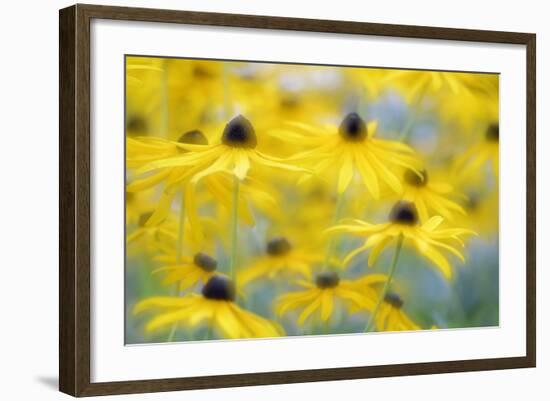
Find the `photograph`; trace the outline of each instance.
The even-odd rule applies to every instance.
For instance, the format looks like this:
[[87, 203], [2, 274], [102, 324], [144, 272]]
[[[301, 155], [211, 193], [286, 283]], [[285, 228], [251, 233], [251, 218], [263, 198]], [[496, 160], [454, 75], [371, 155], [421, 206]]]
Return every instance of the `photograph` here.
[[125, 55], [125, 133], [125, 213], [125, 341], [126, 345], [171, 342], [454, 329], [499, 326], [499, 74], [488, 72], [413, 70], [363, 66], [343, 66]]

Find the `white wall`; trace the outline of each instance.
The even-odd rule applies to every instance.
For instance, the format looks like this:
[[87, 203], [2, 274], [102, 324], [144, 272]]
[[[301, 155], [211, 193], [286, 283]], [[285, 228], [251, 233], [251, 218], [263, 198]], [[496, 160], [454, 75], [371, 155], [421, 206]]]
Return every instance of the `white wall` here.
[[[0, 393], [3, 399], [60, 399], [66, 397], [56, 392], [57, 368], [57, 139], [58, 9], [72, 3], [58, 0], [35, 1], [3, 2], [0, 42], [2, 49], [0, 67], [0, 251], [0, 366], [1, 378]], [[230, 0], [222, 2], [211, 0], [194, 0], [124, 1], [95, 1], [105, 4], [348, 20], [533, 32], [537, 33], [538, 147], [539, 160], [538, 169], [538, 243], [538, 369], [454, 374], [291, 385], [119, 397], [115, 399], [166, 400], [172, 399], [201, 400], [274, 400], [313, 397], [318, 401], [344, 397], [352, 399], [386, 400], [403, 398], [428, 400], [501, 399], [548, 399], [548, 386], [543, 379], [550, 377], [550, 350], [545, 342], [550, 322], [547, 312], [550, 300], [543, 287], [549, 276], [546, 269], [550, 257], [544, 251], [545, 224], [550, 223], [547, 205], [550, 193], [544, 184], [547, 178], [544, 172], [550, 170], [550, 159], [544, 156], [544, 150], [550, 150], [550, 141], [546, 135], [550, 122], [544, 111], [549, 109], [550, 33], [545, 2], [530, 0], [509, 2], [499, 1], [389, 1], [373, 2], [345, 0], [335, 2], [261, 1]]]

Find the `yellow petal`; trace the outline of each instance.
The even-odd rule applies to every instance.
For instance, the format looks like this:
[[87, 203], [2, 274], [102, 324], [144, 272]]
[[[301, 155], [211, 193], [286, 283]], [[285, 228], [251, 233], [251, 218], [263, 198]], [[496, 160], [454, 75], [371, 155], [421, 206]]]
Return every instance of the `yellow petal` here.
[[327, 321], [331, 315], [333, 310], [333, 306], [332, 291], [328, 290], [324, 290], [322, 293], [321, 298], [321, 318], [323, 321]]
[[376, 133], [378, 125], [378, 121], [376, 120], [372, 120], [367, 123], [367, 134], [369, 138], [372, 138]]
[[445, 257], [438, 251], [433, 247], [424, 242], [419, 240], [415, 240], [414, 242], [418, 250], [422, 254], [435, 264], [439, 269], [445, 278], [449, 280], [452, 278], [452, 269], [449, 263]]
[[390, 236], [383, 236], [385, 237], [373, 247], [370, 252], [368, 260], [368, 266], [371, 267], [375, 264], [379, 256], [382, 251], [388, 244], [393, 238]]
[[300, 326], [302, 326], [307, 318], [318, 308], [320, 307], [321, 301], [321, 294], [318, 294], [312, 302], [303, 310], [298, 319], [297, 324]]
[[358, 150], [355, 153], [356, 163], [357, 167], [365, 185], [374, 199], [379, 199], [380, 194], [379, 191], [379, 186], [378, 179], [372, 166], [365, 156]]
[[337, 190], [340, 194], [344, 192], [348, 186], [353, 176], [353, 165], [351, 157], [344, 155], [342, 165], [340, 169]]
[[235, 174], [240, 180], [244, 180], [247, 175], [248, 171], [250, 167], [250, 162], [248, 157], [245, 151], [239, 149], [235, 153], [234, 160], [235, 158], [235, 166], [234, 170], [233, 170]]
[[423, 224], [422, 228], [426, 230], [427, 231], [432, 231], [435, 229], [443, 222], [443, 218], [439, 216], [434, 216], [431, 218]]

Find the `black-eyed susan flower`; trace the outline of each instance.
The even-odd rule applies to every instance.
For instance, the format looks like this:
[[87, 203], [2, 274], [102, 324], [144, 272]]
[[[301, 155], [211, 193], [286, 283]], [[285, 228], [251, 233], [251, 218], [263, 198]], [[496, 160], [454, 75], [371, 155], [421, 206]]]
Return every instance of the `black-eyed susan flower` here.
[[284, 277], [298, 277], [307, 279], [311, 279], [312, 273], [312, 264], [322, 261], [323, 257], [320, 253], [294, 248], [287, 238], [283, 237], [275, 237], [267, 242], [265, 253], [266, 254], [255, 259], [250, 266], [242, 268], [238, 275], [238, 281], [240, 285], [244, 286], [250, 282], [263, 277], [269, 279]]
[[461, 223], [465, 227], [476, 231], [482, 236], [486, 237], [492, 234], [498, 233], [499, 225], [499, 194], [498, 190], [493, 190], [489, 192], [473, 189], [466, 190], [466, 195], [462, 202], [462, 204], [467, 213], [465, 217], [461, 219]]
[[478, 174], [479, 170], [487, 163], [491, 164], [494, 174], [498, 179], [499, 173], [499, 123], [493, 123], [488, 125], [484, 136], [481, 141], [469, 148], [456, 159], [455, 165], [459, 177], [469, 177], [467, 176]]
[[368, 260], [368, 265], [373, 266], [381, 252], [393, 241], [402, 238], [405, 244], [412, 245], [417, 252], [427, 258], [442, 274], [445, 278], [450, 279], [454, 273], [450, 263], [441, 251], [446, 251], [454, 255], [464, 262], [464, 257], [458, 248], [464, 245], [462, 237], [475, 234], [473, 231], [460, 228], [450, 228], [444, 229], [438, 228], [443, 221], [443, 217], [435, 216], [420, 225], [416, 207], [412, 202], [400, 201], [392, 208], [389, 218], [390, 222], [379, 224], [371, 224], [358, 219], [352, 220], [347, 224], [336, 225], [328, 229], [327, 233], [349, 233], [367, 238], [364, 244], [360, 247], [348, 254], [344, 260], [344, 264], [348, 263], [353, 257], [366, 250], [371, 249]]
[[[420, 96], [428, 95], [435, 96], [444, 93], [448, 95], [456, 95], [466, 93], [486, 94], [494, 90], [495, 82], [487, 79], [480, 79], [480, 74], [438, 71], [418, 70], [395, 70], [388, 73], [384, 78], [386, 85], [397, 88], [402, 91], [409, 102], [416, 102]], [[498, 87], [498, 80], [496, 84]]]
[[147, 212], [140, 215], [137, 226], [133, 230], [129, 232], [126, 238], [126, 244], [128, 245], [130, 254], [134, 254], [142, 252], [153, 254], [159, 252], [170, 252], [175, 248], [177, 239], [177, 223], [171, 219], [162, 222], [156, 225], [145, 225], [153, 212]]
[[297, 325], [303, 325], [308, 318], [316, 312], [321, 321], [327, 322], [332, 315], [337, 303], [343, 303], [349, 311], [355, 311], [373, 304], [377, 300], [371, 298], [369, 292], [359, 292], [357, 285], [348, 280], [341, 280], [338, 274], [332, 271], [328, 271], [317, 274], [314, 283], [301, 280], [296, 283], [305, 289], [280, 296], [277, 300], [275, 308], [277, 315], [282, 315], [290, 311], [297, 309], [302, 309], [297, 321]]
[[[185, 192], [186, 179], [198, 170], [191, 168], [172, 167], [154, 171], [143, 176], [134, 177], [127, 185], [126, 189], [128, 193], [138, 192], [152, 188], [162, 183], [164, 187], [155, 209], [146, 225], [155, 225], [161, 222], [169, 215], [172, 203], [176, 195], [180, 190]], [[176, 142], [160, 138], [141, 137], [137, 138], [127, 138], [126, 146], [127, 150], [127, 168], [136, 169], [155, 161], [176, 156], [184, 152], [176, 144], [183, 143], [198, 145], [205, 145], [209, 142], [202, 132], [198, 130], [192, 130], [182, 134]], [[201, 235], [197, 234], [196, 239]]]
[[405, 170], [403, 182], [404, 186], [404, 191], [401, 198], [406, 201], [412, 202], [416, 207], [421, 222], [426, 222], [430, 216], [436, 215], [441, 216], [448, 221], [453, 221], [457, 214], [463, 216], [467, 213], [461, 206], [450, 198], [454, 193], [453, 187], [449, 184], [444, 182], [433, 182], [427, 171], [424, 168], [420, 173], [410, 170]]
[[205, 284], [209, 279], [215, 275], [218, 265], [217, 261], [213, 258], [205, 253], [199, 252], [192, 257], [186, 256], [181, 257], [179, 262], [173, 258], [170, 265], [166, 265], [153, 270], [153, 273], [162, 273], [164, 276], [162, 283], [168, 285], [176, 283], [178, 291], [181, 292], [194, 287], [200, 283]]
[[378, 199], [380, 195], [380, 183], [384, 181], [395, 193], [401, 193], [403, 189], [400, 178], [396, 174], [396, 169], [406, 168], [416, 171], [419, 164], [414, 151], [408, 145], [399, 142], [375, 138], [377, 122], [373, 121], [367, 123], [356, 113], [350, 113], [342, 121], [339, 126], [329, 125], [323, 128], [297, 123], [289, 123], [289, 129], [280, 133], [287, 135], [292, 140], [312, 144], [312, 149], [294, 155], [292, 159], [302, 161], [313, 170], [315, 177], [329, 177], [336, 175], [337, 193], [342, 194], [347, 188], [357, 172], [373, 198]]
[[231, 280], [222, 276], [212, 276], [204, 286], [201, 294], [190, 294], [180, 297], [153, 297], [142, 300], [134, 307], [134, 315], [149, 310], [154, 311], [154, 317], [145, 325], [145, 331], [150, 333], [158, 330], [165, 329], [177, 324], [183, 327], [193, 328], [205, 324], [209, 330], [214, 330], [220, 337], [227, 338], [277, 337], [285, 334], [279, 325], [260, 316], [243, 309], [235, 303], [236, 293], [235, 286]]
[[141, 217], [141, 216], [154, 210], [155, 204], [152, 199], [154, 195], [149, 191], [145, 191], [138, 193], [126, 192], [125, 196], [126, 216], [126, 225], [137, 225]]
[[243, 180], [247, 175], [250, 169], [256, 166], [272, 167], [288, 171], [303, 172], [307, 170], [290, 164], [281, 159], [269, 156], [257, 150], [257, 136], [251, 122], [241, 115], [231, 120], [225, 127], [221, 136], [221, 142], [205, 146], [179, 143], [178, 147], [189, 152], [180, 155], [151, 162], [140, 169], [141, 172], [152, 171], [169, 167], [198, 167], [191, 180], [194, 184], [204, 177], [221, 172], [229, 172], [239, 180]]
[[404, 312], [403, 308], [404, 302], [400, 296], [397, 293], [389, 291], [384, 297], [377, 314], [374, 319], [375, 324], [377, 331], [408, 331], [419, 330], [422, 328], [412, 321], [410, 317]]

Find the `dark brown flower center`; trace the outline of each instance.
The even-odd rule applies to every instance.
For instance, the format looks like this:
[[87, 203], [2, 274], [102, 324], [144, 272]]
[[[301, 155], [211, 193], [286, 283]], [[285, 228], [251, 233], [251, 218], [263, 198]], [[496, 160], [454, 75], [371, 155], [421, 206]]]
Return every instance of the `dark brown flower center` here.
[[205, 298], [215, 300], [230, 301], [234, 301], [236, 297], [236, 291], [235, 286], [233, 282], [227, 278], [222, 276], [212, 276], [204, 286], [202, 290], [202, 294]]
[[367, 126], [364, 120], [356, 113], [350, 113], [344, 118], [339, 127], [339, 133], [342, 138], [348, 141], [357, 142], [363, 141], [367, 136]]
[[186, 132], [181, 135], [178, 140], [179, 143], [187, 144], [202, 145], [207, 145], [208, 141], [205, 135], [199, 130], [192, 130], [187, 132]]
[[257, 144], [257, 140], [255, 131], [250, 121], [241, 115], [239, 115], [231, 120], [225, 127], [222, 136], [222, 143], [228, 146], [246, 148], [255, 148]]
[[404, 302], [401, 297], [397, 294], [393, 292], [389, 292], [385, 295], [384, 300], [385, 302], [396, 308], [400, 308], [403, 306]]
[[332, 288], [337, 287], [340, 281], [340, 279], [337, 273], [333, 272], [320, 272], [316, 277], [315, 284], [316, 282], [317, 287], [321, 289]]
[[465, 203], [465, 207], [469, 210], [472, 211], [476, 210], [479, 206], [481, 200], [479, 194], [474, 193], [467, 195], [467, 199]]
[[210, 70], [206, 67], [201, 65], [195, 65], [193, 69], [193, 74], [195, 78], [202, 79], [211, 79], [215, 77], [216, 75]]
[[486, 137], [487, 141], [494, 142], [499, 142], [499, 124], [497, 123], [493, 123], [488, 126], [486, 133]]
[[420, 174], [412, 170], [408, 169], [407, 169], [404, 175], [404, 179], [409, 185], [417, 187], [422, 187], [426, 185], [428, 181], [428, 174], [426, 170], [425, 169], [419, 172]]
[[280, 107], [284, 109], [291, 110], [297, 108], [297, 107], [300, 103], [298, 97], [292, 95], [288, 95], [281, 98], [280, 103]]
[[145, 134], [148, 130], [148, 125], [146, 120], [140, 116], [132, 116], [127, 119], [126, 124], [126, 128], [129, 133], [136, 134], [141, 134], [139, 135]]
[[212, 272], [216, 270], [217, 266], [217, 262], [215, 259], [208, 255], [204, 253], [197, 253], [194, 257], [194, 264], [201, 268], [203, 270], [207, 272]]
[[138, 221], [138, 225], [142, 227], [145, 226], [145, 225], [151, 216], [152, 216], [153, 212], [145, 212], [147, 213], [142, 213], [139, 217]]
[[287, 254], [291, 249], [292, 247], [290, 243], [286, 238], [282, 237], [277, 237], [268, 241], [266, 248], [267, 253], [272, 256], [279, 256]]
[[400, 201], [395, 204], [390, 213], [389, 219], [394, 223], [406, 225], [416, 225], [418, 222], [418, 215], [417, 210], [414, 204], [410, 202], [406, 201]]

